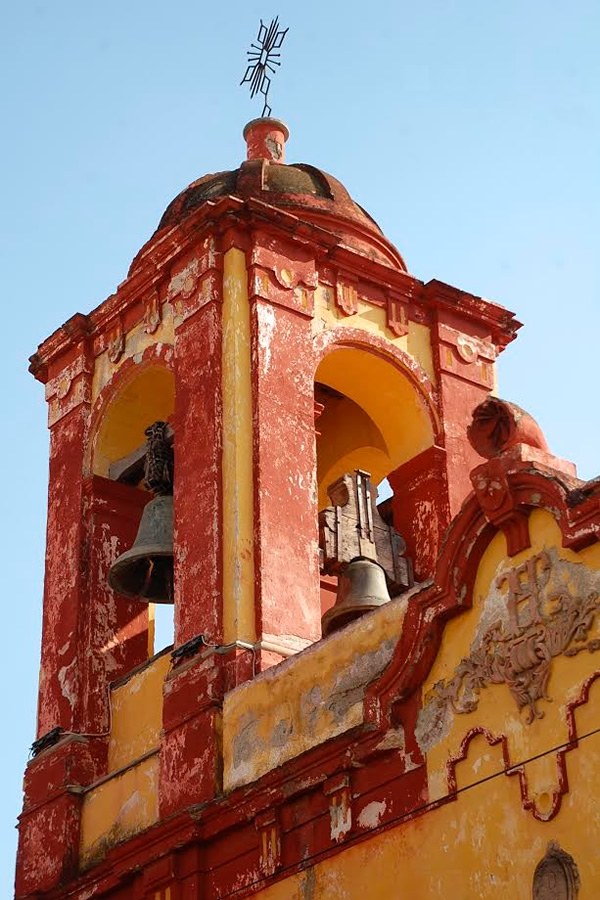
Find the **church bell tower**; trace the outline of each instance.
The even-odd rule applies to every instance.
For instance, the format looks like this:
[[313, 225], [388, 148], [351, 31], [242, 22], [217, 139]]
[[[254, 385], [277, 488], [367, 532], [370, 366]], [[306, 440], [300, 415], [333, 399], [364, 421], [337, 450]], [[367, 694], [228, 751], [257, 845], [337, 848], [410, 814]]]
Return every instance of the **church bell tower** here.
[[[272, 679], [274, 704], [278, 674], [292, 679], [290, 661], [340, 638], [345, 625], [432, 579], [444, 532], [471, 489], [468, 472], [483, 461], [466, 438], [472, 411], [494, 390], [496, 358], [520, 327], [507, 309], [436, 280], [424, 283], [409, 273], [401, 255], [338, 180], [312, 165], [286, 163], [287, 127], [275, 118], [252, 120], [244, 130], [247, 158], [236, 170], [201, 176], [173, 200], [116, 291], [88, 315], [77, 313], [42, 343], [31, 359], [31, 372], [45, 387], [51, 438], [47, 539], [37, 736], [25, 775], [16, 882], [17, 900], [99, 897], [168, 900], [230, 896], [252, 882], [238, 874], [256, 870], [267, 881], [280, 865], [266, 782], [251, 814], [243, 804], [245, 758], [262, 727], [244, 698], [256, 679]], [[154, 605], [158, 602], [174, 604], [173, 647], [154, 647]], [[283, 712], [281, 730], [270, 737], [271, 747], [288, 738]], [[308, 733], [296, 736], [303, 753], [312, 741]], [[240, 815], [253, 824], [236, 838]]]

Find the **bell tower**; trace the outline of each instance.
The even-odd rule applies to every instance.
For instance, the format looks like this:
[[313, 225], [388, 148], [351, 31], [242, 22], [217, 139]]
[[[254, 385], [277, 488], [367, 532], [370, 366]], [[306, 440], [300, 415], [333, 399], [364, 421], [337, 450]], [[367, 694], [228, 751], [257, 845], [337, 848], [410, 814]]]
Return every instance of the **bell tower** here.
[[[432, 577], [443, 533], [471, 489], [469, 473], [481, 460], [466, 438], [472, 410], [493, 391], [495, 357], [514, 337], [520, 324], [502, 307], [435, 280], [424, 284], [409, 273], [402, 257], [339, 181], [312, 165], [285, 163], [288, 127], [274, 118], [252, 120], [244, 130], [248, 158], [235, 170], [200, 177], [173, 200], [116, 292], [87, 315], [77, 313], [42, 343], [31, 359], [31, 373], [45, 385], [51, 436], [47, 540], [37, 737], [25, 775], [16, 886], [18, 900], [46, 897], [184, 898], [221, 896], [202, 859], [202, 842], [225, 839], [231, 810], [219, 807], [229, 791], [223, 765], [229, 730], [223, 700], [323, 639], [328, 641], [339, 582], [356, 556], [378, 564], [383, 602]], [[155, 652], [153, 603], [174, 603], [174, 646]], [[240, 847], [239, 854], [256, 852], [269, 824], [266, 818], [256, 833], [257, 847]], [[211, 810], [201, 836], [196, 823], [199, 807]], [[377, 504], [377, 486], [388, 479], [390, 498]], [[243, 767], [243, 741], [235, 750]]]

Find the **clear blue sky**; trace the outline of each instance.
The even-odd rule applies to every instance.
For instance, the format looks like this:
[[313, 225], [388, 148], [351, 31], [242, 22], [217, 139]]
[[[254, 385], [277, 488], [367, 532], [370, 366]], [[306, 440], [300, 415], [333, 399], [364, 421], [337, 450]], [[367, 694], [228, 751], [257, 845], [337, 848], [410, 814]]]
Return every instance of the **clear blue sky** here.
[[500, 360], [500, 395], [523, 405], [539, 420], [554, 451], [575, 461], [586, 479], [599, 473], [598, 370], [600, 354], [600, 63], [600, 7], [595, 0], [559, 3], [554, 0], [421, 0], [417, 2], [279, 2], [277, 11], [253, 1], [209, 4], [184, 0], [105, 0], [101, 3], [31, 0], [5, 5], [0, 49], [1, 193], [3, 204], [0, 246], [3, 330], [1, 367], [6, 435], [3, 441], [1, 543], [4, 560], [3, 740], [1, 748], [0, 897], [11, 897], [15, 818], [19, 810], [22, 773], [34, 732], [41, 611], [47, 463], [46, 413], [42, 388], [27, 373], [27, 358], [41, 341], [74, 312], [93, 309], [124, 279], [131, 258], [153, 231], [168, 201], [200, 174], [237, 166], [244, 156], [241, 127], [261, 110], [238, 85], [259, 19], [277, 13], [290, 30], [284, 46], [284, 64], [272, 87], [272, 111], [291, 126], [288, 160], [310, 162], [338, 176], [401, 250], [411, 271], [425, 281], [435, 277], [500, 302], [516, 312], [526, 328]]

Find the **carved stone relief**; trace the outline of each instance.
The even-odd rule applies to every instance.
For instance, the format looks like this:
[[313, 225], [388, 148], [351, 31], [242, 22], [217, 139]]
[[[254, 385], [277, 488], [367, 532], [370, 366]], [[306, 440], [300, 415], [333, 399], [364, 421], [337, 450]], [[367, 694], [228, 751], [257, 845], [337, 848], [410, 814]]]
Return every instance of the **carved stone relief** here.
[[554, 842], [550, 842], [547, 852], [536, 868], [533, 881], [533, 900], [576, 900], [580, 884], [577, 867], [572, 857], [564, 851]]
[[548, 687], [553, 658], [562, 655], [569, 657], [583, 651], [594, 652], [600, 649], [600, 638], [589, 638], [600, 606], [597, 578], [582, 566], [560, 560], [554, 551], [544, 551], [533, 556], [523, 564], [504, 570], [495, 581], [492, 601], [482, 617], [483, 626], [473, 644], [469, 655], [461, 660], [451, 680], [437, 682], [427, 700], [427, 707], [450, 708], [456, 713], [470, 713], [478, 708], [481, 691], [491, 684], [506, 684], [520, 712], [525, 708], [527, 724], [545, 715], [538, 705], [543, 701], [549, 702]]
[[352, 315], [356, 313], [358, 309], [358, 297], [357, 290], [355, 285], [338, 281], [336, 287], [336, 304], [343, 314], [348, 315]]
[[121, 357], [125, 349], [125, 334], [124, 336], [122, 321], [118, 318], [109, 335], [108, 339], [107, 348], [109, 360], [113, 363], [117, 363]]
[[148, 295], [145, 301], [143, 324], [145, 333], [150, 334], [155, 333], [159, 326], [161, 321], [161, 307], [159, 301], [158, 291], [154, 288]]

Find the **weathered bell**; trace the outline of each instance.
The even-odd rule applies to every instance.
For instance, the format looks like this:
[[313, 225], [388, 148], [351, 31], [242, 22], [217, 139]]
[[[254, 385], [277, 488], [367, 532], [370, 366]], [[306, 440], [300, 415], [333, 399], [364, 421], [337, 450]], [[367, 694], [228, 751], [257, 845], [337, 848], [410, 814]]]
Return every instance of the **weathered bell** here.
[[322, 632], [324, 637], [342, 627], [365, 613], [390, 601], [390, 597], [386, 582], [385, 570], [377, 563], [364, 557], [356, 557], [347, 564], [339, 575], [336, 602], [325, 614], [322, 619]]
[[143, 511], [137, 535], [133, 546], [118, 557], [113, 564], [109, 572], [108, 581], [111, 587], [120, 594], [145, 601], [157, 603], [173, 603], [173, 495], [159, 495], [148, 502]]

